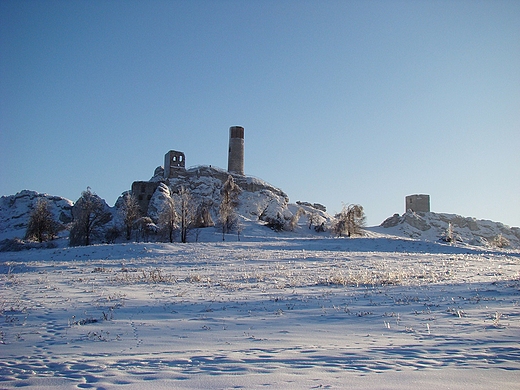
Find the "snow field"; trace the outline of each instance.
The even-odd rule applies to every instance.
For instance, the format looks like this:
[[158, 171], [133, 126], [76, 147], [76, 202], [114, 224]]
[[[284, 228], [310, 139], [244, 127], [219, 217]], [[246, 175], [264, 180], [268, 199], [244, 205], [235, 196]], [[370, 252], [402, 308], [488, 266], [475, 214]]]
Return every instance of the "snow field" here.
[[308, 388], [415, 388], [419, 386], [442, 388], [516, 388], [520, 367], [520, 254], [516, 252], [493, 252], [391, 239], [328, 240], [283, 238], [264, 242], [168, 244], [128, 244], [42, 250], [0, 254], [0, 388], [32, 387], [117, 389], [121, 388]]

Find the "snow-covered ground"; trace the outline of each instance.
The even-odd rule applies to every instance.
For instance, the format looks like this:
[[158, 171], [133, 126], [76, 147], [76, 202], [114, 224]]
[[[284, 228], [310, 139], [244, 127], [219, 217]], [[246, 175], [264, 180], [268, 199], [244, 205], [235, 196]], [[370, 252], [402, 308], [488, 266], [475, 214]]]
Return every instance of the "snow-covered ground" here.
[[404, 239], [371, 232], [369, 237], [350, 239], [306, 237], [292, 233], [276, 234], [253, 223], [245, 228], [241, 242], [229, 235], [226, 242], [219, 242], [220, 234], [213, 228], [203, 229], [201, 243], [177, 244], [145, 243], [47, 249], [0, 253], [0, 388], [31, 387], [116, 389], [121, 388], [359, 388], [410, 389], [418, 387], [460, 389], [517, 388], [520, 375], [520, 252]]

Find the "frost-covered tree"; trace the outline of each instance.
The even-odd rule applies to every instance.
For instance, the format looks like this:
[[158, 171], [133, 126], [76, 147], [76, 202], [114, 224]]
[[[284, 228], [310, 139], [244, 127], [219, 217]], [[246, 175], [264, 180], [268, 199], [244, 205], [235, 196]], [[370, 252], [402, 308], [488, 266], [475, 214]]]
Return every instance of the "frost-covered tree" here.
[[180, 228], [181, 242], [186, 244], [189, 230], [193, 227], [194, 222], [195, 218], [196, 210], [193, 204], [193, 200], [190, 192], [186, 187], [182, 186], [179, 192], [177, 201], [179, 216]]
[[108, 223], [112, 219], [112, 215], [107, 209], [106, 203], [88, 187], [86, 191], [82, 192], [81, 197], [77, 200], [72, 209], [73, 223], [70, 233], [69, 242], [70, 246], [87, 246], [91, 244], [93, 239], [99, 235], [101, 227]]
[[307, 213], [308, 224], [308, 228], [311, 229], [313, 225], [316, 226], [319, 222], [320, 218], [318, 212], [314, 211], [311, 211]]
[[229, 175], [221, 190], [221, 202], [219, 208], [219, 220], [222, 226], [222, 238], [225, 242], [225, 234], [232, 230], [237, 222], [236, 208], [239, 206], [239, 196], [241, 192], [241, 188], [235, 183], [233, 177]]
[[164, 201], [164, 203], [159, 215], [159, 224], [160, 228], [164, 231], [168, 238], [169, 242], [173, 242], [175, 234], [178, 228], [179, 220], [179, 215], [177, 211], [175, 202], [173, 198], [169, 197]]
[[347, 235], [348, 231], [347, 216], [346, 210], [346, 206], [343, 206], [343, 207], [342, 211], [334, 216], [334, 221], [332, 226], [332, 230], [336, 236], [340, 237], [346, 235]]
[[294, 215], [292, 215], [290, 219], [288, 224], [287, 229], [291, 231], [294, 231], [298, 225], [299, 220], [301, 216], [305, 214], [305, 213], [304, 209], [300, 207]]
[[126, 193], [123, 197], [123, 203], [120, 211], [122, 215], [126, 234], [126, 240], [130, 240], [133, 226], [136, 220], [141, 217], [141, 213], [137, 199], [130, 193]]
[[348, 205], [347, 210], [348, 232], [348, 236], [355, 235], [363, 235], [363, 229], [366, 225], [366, 218], [363, 207], [358, 204]]
[[196, 228], [200, 228], [214, 226], [213, 220], [211, 216], [211, 202], [203, 200], [197, 207], [196, 216], [194, 225]]
[[362, 230], [365, 225], [366, 221], [366, 217], [362, 206], [355, 204], [351, 204], [347, 206], [344, 206], [341, 212], [335, 215], [335, 221], [333, 227], [333, 232], [338, 236], [346, 236], [350, 237], [353, 235], [357, 235], [362, 234]]
[[284, 231], [286, 227], [285, 220], [280, 212], [278, 212], [275, 217], [265, 216], [262, 219], [266, 222], [266, 226], [275, 231], [279, 232]]
[[141, 217], [135, 221], [133, 228], [135, 229], [136, 235], [136, 242], [141, 240], [145, 241], [149, 241], [151, 235], [157, 233], [157, 227], [153, 221], [150, 217]]
[[58, 223], [53, 218], [52, 214], [49, 209], [49, 204], [47, 200], [43, 198], [38, 199], [35, 207], [31, 213], [25, 236], [26, 239], [31, 240], [35, 240], [41, 243], [55, 238], [58, 230]]

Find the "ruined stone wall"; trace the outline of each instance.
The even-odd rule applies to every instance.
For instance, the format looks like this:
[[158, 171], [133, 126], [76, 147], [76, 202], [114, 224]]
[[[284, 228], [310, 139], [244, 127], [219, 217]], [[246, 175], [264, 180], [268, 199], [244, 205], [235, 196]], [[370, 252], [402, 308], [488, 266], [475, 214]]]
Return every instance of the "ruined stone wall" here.
[[132, 194], [136, 199], [139, 205], [140, 210], [143, 215], [147, 215], [149, 202], [158, 186], [160, 182], [142, 181], [137, 181], [132, 183]]
[[430, 212], [430, 196], [425, 194], [416, 194], [412, 195], [406, 196], [405, 201], [405, 212], [409, 211], [418, 212]]

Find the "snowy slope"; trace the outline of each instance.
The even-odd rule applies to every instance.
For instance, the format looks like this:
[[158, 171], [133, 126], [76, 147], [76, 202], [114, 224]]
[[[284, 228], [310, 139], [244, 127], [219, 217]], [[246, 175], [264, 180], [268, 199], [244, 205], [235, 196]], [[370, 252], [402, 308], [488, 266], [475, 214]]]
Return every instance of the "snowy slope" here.
[[193, 389], [264, 388], [304, 389], [315, 388], [398, 389], [434, 388], [467, 389], [517, 389], [520, 370], [520, 308], [520, 252], [465, 248], [410, 239], [384, 238], [328, 239], [298, 238], [289, 232], [277, 234], [254, 223], [246, 241], [180, 244], [143, 243], [107, 245], [0, 253], [0, 380], [2, 388], [57, 389], [82, 388], [115, 389], [189, 388]]

